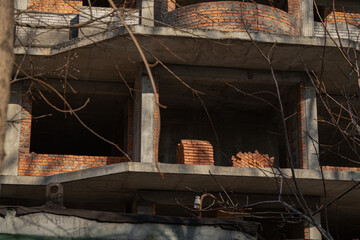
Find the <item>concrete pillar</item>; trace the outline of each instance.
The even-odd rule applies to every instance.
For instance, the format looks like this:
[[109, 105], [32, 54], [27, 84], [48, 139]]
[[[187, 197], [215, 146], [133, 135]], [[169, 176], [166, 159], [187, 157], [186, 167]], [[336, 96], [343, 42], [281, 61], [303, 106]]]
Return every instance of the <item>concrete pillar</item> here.
[[[309, 223], [306, 222], [305, 224], [304, 235], [304, 239], [315, 240], [321, 240], [322, 238], [321, 234], [317, 228], [313, 225]], [[316, 214], [313, 218], [315, 222], [316, 223], [320, 225], [321, 225], [321, 218], [320, 214]]]
[[314, 13], [313, 0], [304, 0], [300, 1], [301, 4], [300, 9], [301, 15], [300, 13], [301, 19], [301, 35], [310, 37], [314, 36]]
[[134, 125], [133, 148], [134, 146], [133, 160], [137, 162], [147, 162], [153, 163], [155, 160], [155, 153], [154, 149], [155, 145], [154, 137], [155, 133], [155, 121], [156, 107], [155, 96], [149, 77], [140, 73], [135, 82], [135, 90], [134, 113]]
[[152, 27], [154, 26], [155, 12], [155, 1], [153, 0], [142, 0], [141, 13], [141, 24], [144, 25]]
[[5, 137], [5, 146], [4, 144], [5, 152], [5, 156], [2, 167], [1, 172], [2, 175], [17, 175], [18, 173], [19, 148], [20, 136], [21, 123], [22, 111], [21, 113], [22, 105], [22, 88], [21, 84], [12, 84], [11, 88], [10, 103], [8, 104], [7, 117], [7, 121]]
[[19, 10], [24, 11], [22, 10], [27, 10], [28, 4], [28, 0], [14, 0], [14, 8], [15, 10]]
[[300, 113], [301, 117], [300, 121], [301, 149], [301, 157], [300, 162], [301, 168], [306, 169], [312, 169], [317, 170], [319, 167], [319, 159], [318, 155], [319, 151], [318, 134], [317, 111], [316, 91], [313, 86], [308, 85], [300, 84]]

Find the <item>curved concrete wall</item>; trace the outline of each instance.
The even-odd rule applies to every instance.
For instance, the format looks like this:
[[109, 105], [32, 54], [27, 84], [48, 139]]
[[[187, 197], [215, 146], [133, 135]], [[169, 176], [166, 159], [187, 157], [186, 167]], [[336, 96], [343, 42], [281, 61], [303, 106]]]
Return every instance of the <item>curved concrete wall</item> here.
[[165, 18], [166, 23], [179, 28], [190, 28], [215, 30], [224, 31], [245, 31], [247, 29], [252, 32], [261, 32], [279, 34], [295, 35], [298, 34], [297, 22], [295, 18], [284, 11], [270, 6], [246, 2], [234, 1], [222, 1], [220, 2], [208, 2], [189, 5], [166, 13]]

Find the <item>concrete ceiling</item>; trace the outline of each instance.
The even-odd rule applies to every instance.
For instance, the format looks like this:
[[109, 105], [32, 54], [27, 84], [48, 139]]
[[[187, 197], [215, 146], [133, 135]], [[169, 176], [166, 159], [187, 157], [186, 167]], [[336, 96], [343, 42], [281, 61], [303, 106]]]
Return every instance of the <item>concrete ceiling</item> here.
[[[248, 36], [238, 37], [220, 32], [217, 38], [213, 37], [212, 32], [195, 30], [211, 37], [190, 37], [185, 34], [178, 34], [178, 38], [160, 28], [157, 33], [141, 26], [134, 29], [134, 34], [138, 33], [136, 37], [145, 51], [147, 60], [151, 63], [159, 59], [165, 64], [175, 64], [196, 66], [219, 67], [239, 69], [269, 70], [269, 65], [257, 50], [261, 49], [266, 55], [272, 47], [274, 41], [279, 41], [274, 49], [273, 62], [274, 69], [280, 71], [288, 71], [305, 72], [305, 67], [318, 73], [322, 72], [322, 78], [328, 87], [328, 91], [332, 93], [339, 93], [334, 83], [341, 85], [346, 81], [344, 75], [348, 70], [348, 65], [336, 47], [332, 43], [324, 43], [330, 46], [323, 49], [324, 39], [318, 38], [303, 38], [281, 35], [255, 34], [258, 48], [249, 40]], [[22, 69], [29, 73], [32, 68], [35, 74], [40, 74], [44, 77], [55, 78], [61, 77], [66, 62], [70, 59], [69, 76], [75, 79], [97, 81], [123, 82], [123, 78], [129, 81], [133, 81], [142, 64], [138, 52], [131, 40], [125, 35], [121, 35], [108, 39], [104, 39], [96, 44], [87, 42], [83, 44], [70, 45], [66, 47], [50, 49], [45, 56], [39, 53], [25, 58]], [[23, 55], [18, 53], [15, 60], [20, 64]]]

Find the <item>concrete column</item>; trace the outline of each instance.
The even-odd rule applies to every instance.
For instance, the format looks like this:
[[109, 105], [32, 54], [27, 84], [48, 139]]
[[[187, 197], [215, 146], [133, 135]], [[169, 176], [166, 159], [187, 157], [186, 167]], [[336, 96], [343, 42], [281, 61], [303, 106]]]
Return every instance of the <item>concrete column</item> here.
[[22, 10], [27, 10], [28, 4], [28, 0], [14, 0], [14, 8], [15, 10], [19, 10], [24, 11]]
[[4, 144], [5, 152], [5, 156], [2, 167], [1, 172], [2, 175], [18, 175], [19, 146], [20, 138], [21, 120], [22, 112], [21, 114], [22, 104], [22, 89], [21, 84], [13, 84], [11, 87], [10, 103], [8, 104], [7, 117], [7, 121], [5, 137], [5, 146]]
[[[309, 223], [305, 223], [304, 236], [305, 239], [316, 240], [321, 240], [322, 238], [321, 234], [317, 228], [313, 225]], [[321, 215], [319, 214], [315, 214], [317, 215], [313, 216], [314, 221], [318, 224], [321, 225]]]
[[141, 24], [144, 25], [152, 27], [154, 26], [155, 12], [154, 14], [155, 8], [155, 1], [153, 0], [142, 0], [141, 13]]
[[300, 0], [301, 6], [300, 5], [301, 26], [301, 35], [310, 37], [314, 36], [314, 13], [313, 0], [302, 0], [301, 2]]
[[319, 159], [318, 155], [319, 151], [318, 134], [317, 111], [316, 90], [312, 87], [314, 86], [304, 85], [301, 84], [300, 88], [300, 110], [301, 118], [300, 125], [301, 133], [301, 149], [302, 155], [301, 164], [302, 168], [307, 169], [312, 169], [316, 170], [319, 169]]
[[154, 142], [155, 126], [155, 119], [156, 107], [155, 96], [149, 77], [141, 74], [140, 73], [135, 82], [135, 91], [134, 114], [134, 128], [133, 145], [134, 149], [133, 160], [139, 162], [148, 162], [153, 163], [155, 160]]

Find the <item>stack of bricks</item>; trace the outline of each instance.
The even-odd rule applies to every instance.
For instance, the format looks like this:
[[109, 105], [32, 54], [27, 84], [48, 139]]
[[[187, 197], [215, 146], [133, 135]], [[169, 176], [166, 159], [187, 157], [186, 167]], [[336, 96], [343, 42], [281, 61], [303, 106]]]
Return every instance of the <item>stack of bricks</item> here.
[[269, 168], [274, 166], [274, 157], [269, 157], [269, 155], [267, 154], [262, 154], [260, 153], [256, 150], [254, 153], [250, 152], [240, 152], [231, 158], [232, 164], [235, 167], [241, 167], [260, 168]]
[[179, 164], [202, 165], [214, 165], [214, 157], [213, 148], [211, 144], [207, 141], [195, 140], [181, 140], [181, 143], [178, 144], [177, 149], [177, 163]]

